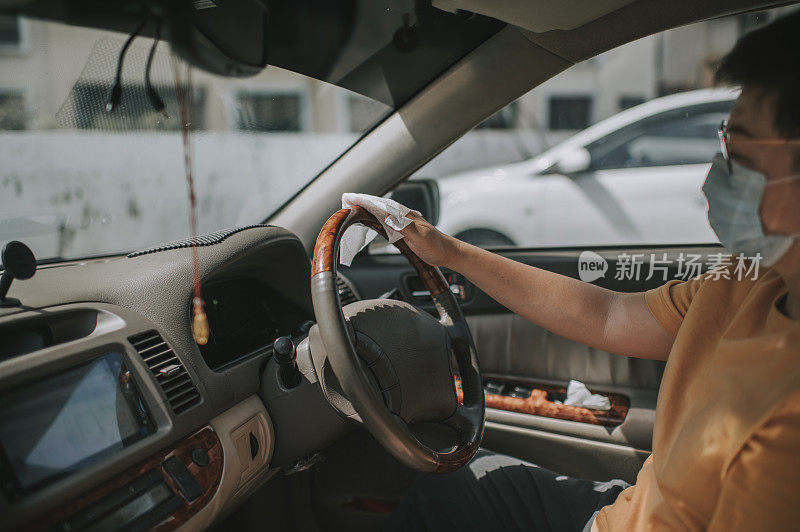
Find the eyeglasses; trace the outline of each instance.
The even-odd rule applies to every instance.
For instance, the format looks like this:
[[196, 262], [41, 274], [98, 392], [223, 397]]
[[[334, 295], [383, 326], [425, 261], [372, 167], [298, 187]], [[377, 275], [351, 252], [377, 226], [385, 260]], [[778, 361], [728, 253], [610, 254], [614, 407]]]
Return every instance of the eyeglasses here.
[[[757, 144], [771, 146], [778, 146], [794, 148], [800, 148], [800, 139], [794, 138], [738, 138], [735, 142], [740, 143]], [[728, 129], [728, 120], [723, 120], [720, 125], [718, 132], [718, 136], [720, 141], [720, 150], [727, 165], [729, 172], [732, 170], [732, 166], [729, 147], [730, 138], [731, 134]]]

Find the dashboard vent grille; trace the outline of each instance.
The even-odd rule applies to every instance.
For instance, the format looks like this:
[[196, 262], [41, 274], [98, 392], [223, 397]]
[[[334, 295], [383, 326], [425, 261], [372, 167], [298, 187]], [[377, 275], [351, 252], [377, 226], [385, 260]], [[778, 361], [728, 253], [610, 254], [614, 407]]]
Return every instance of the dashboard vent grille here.
[[173, 351], [157, 331], [150, 331], [127, 338], [148, 367], [166, 396], [168, 402], [176, 416], [182, 413], [201, 402], [201, 397], [191, 377]]
[[359, 300], [359, 299], [354, 290], [348, 281], [344, 279], [341, 275], [337, 274], [337, 287], [340, 301], [342, 306], [352, 303]]

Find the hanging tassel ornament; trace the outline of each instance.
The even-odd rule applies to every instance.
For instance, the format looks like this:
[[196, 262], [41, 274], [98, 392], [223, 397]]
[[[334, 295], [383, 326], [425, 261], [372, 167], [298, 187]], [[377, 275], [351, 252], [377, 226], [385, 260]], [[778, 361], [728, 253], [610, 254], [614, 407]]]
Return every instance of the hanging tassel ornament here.
[[202, 298], [198, 297], [194, 297], [193, 300], [192, 312], [193, 316], [192, 321], [192, 334], [195, 341], [198, 345], [203, 345], [207, 344], [209, 337], [209, 325]]
[[190, 212], [190, 226], [192, 245], [193, 285], [192, 315], [191, 328], [193, 339], [199, 345], [206, 345], [209, 340], [210, 332], [208, 319], [204, 309], [204, 303], [202, 296], [197, 245], [197, 224], [196, 201], [193, 173], [192, 141], [191, 134], [193, 123], [193, 117], [191, 67], [186, 66], [186, 84], [181, 83], [179, 60], [173, 57], [173, 63], [180, 114], [184, 153], [184, 159], [188, 189]]

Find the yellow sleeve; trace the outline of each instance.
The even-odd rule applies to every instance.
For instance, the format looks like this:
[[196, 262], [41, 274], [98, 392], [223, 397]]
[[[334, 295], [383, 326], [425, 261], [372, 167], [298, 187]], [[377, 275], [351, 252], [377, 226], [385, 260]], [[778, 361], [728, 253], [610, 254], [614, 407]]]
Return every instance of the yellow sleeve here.
[[659, 287], [645, 292], [645, 299], [649, 310], [662, 327], [675, 338], [685, 315], [695, 295], [705, 280], [706, 276], [699, 276], [687, 281], [673, 280]]
[[708, 530], [712, 531], [797, 530], [800, 520], [800, 451], [800, 392], [794, 392], [773, 411], [764, 424], [751, 435], [723, 474], [723, 489]]

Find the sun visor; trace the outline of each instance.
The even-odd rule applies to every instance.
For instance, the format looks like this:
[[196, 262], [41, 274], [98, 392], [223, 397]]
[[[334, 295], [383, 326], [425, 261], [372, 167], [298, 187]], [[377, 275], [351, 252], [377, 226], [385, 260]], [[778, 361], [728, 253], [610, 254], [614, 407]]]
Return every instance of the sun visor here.
[[534, 32], [544, 32], [554, 30], [570, 30], [578, 27], [634, 2], [636, 0], [433, 0], [433, 5], [439, 9], [450, 12], [462, 10], [485, 15]]

